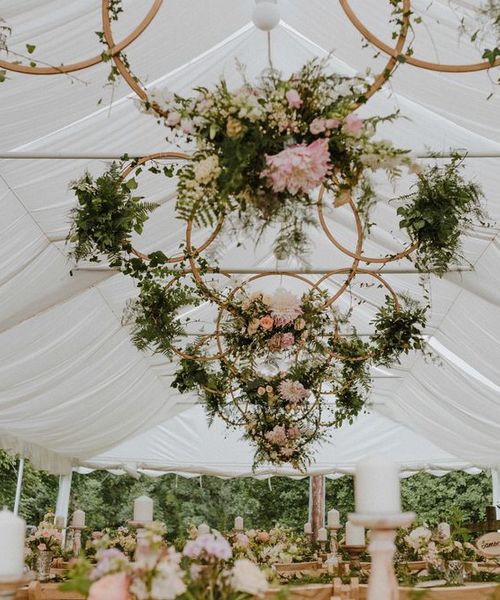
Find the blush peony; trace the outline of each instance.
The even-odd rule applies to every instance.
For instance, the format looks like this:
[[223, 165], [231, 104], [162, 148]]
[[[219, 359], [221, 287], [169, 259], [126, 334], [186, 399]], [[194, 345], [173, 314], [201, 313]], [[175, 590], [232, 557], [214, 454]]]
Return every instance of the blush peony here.
[[327, 139], [319, 139], [308, 145], [302, 144], [291, 146], [276, 155], [266, 155], [267, 168], [261, 173], [261, 177], [266, 177], [274, 192], [282, 192], [287, 191], [292, 194], [307, 193], [321, 184], [327, 176], [331, 167], [328, 143]]

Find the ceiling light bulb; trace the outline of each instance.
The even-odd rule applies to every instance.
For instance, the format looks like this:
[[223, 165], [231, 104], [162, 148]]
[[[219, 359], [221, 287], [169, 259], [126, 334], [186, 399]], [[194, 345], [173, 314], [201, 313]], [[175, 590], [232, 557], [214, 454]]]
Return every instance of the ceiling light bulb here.
[[275, 2], [267, 1], [262, 1], [257, 3], [253, 10], [252, 19], [256, 27], [264, 31], [270, 31], [276, 27], [280, 20], [280, 14], [278, 6]]

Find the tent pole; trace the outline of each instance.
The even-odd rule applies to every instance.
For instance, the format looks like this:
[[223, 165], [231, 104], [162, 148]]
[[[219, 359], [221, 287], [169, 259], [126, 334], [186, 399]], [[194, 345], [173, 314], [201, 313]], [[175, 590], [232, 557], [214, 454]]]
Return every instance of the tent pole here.
[[24, 471], [24, 465], [25, 459], [21, 457], [19, 460], [17, 481], [16, 488], [15, 500], [14, 505], [14, 514], [17, 515], [19, 514], [19, 510], [22, 490]]
[[65, 547], [65, 543], [66, 529], [68, 521], [68, 517], [72, 478], [72, 471], [68, 475], [60, 475], [59, 480], [59, 486], [56, 507], [56, 517], [63, 517], [64, 522], [62, 546]]
[[325, 475], [314, 475], [309, 477], [309, 522], [311, 523], [313, 535], [313, 540], [317, 541], [318, 532], [320, 528], [324, 527], [325, 523]]
[[500, 465], [491, 469], [492, 481], [492, 503], [496, 508], [496, 518], [500, 520]]

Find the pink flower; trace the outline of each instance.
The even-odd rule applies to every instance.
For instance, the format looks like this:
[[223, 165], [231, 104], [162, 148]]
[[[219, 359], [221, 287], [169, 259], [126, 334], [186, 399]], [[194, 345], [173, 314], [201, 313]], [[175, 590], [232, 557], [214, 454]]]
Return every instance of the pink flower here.
[[193, 133], [194, 129], [193, 121], [189, 119], [182, 119], [180, 123], [182, 131], [186, 134], [190, 134]]
[[282, 448], [280, 452], [283, 456], [288, 457], [292, 456], [294, 454], [295, 450], [294, 448], [286, 447], [284, 448]]
[[47, 549], [47, 548], [46, 544], [42, 543], [38, 545], [37, 548], [40, 551], [46, 551]]
[[266, 177], [269, 181], [274, 192], [282, 192], [286, 190], [292, 194], [296, 194], [301, 192], [306, 193], [320, 185], [328, 174], [331, 167], [328, 143], [326, 139], [318, 139], [309, 145], [301, 144], [291, 146], [276, 155], [266, 156], [267, 168], [261, 173], [261, 177]]
[[334, 129], [340, 127], [341, 123], [342, 122], [338, 119], [332, 119], [334, 118], [330, 119], [327, 119], [325, 122], [325, 127], [328, 129]]
[[309, 128], [311, 133], [314, 135], [324, 132], [326, 127], [326, 123], [325, 119], [319, 118], [315, 118], [311, 123]]
[[194, 540], [188, 541], [185, 546], [183, 552], [184, 555], [190, 558], [197, 558], [202, 557], [209, 558], [215, 558], [221, 560], [228, 560], [232, 555], [231, 547], [228, 541], [220, 535], [208, 534], [203, 534]]
[[289, 428], [287, 434], [288, 438], [293, 440], [298, 438], [301, 436], [301, 432], [299, 428], [295, 426], [293, 426]]
[[129, 582], [128, 577], [126, 573], [123, 572], [105, 576], [91, 586], [89, 591], [88, 600], [130, 600], [129, 590], [128, 592]]
[[289, 90], [286, 94], [286, 98], [290, 107], [293, 108], [300, 108], [303, 103], [303, 102], [297, 90], [293, 89]]
[[305, 389], [303, 385], [299, 382], [287, 379], [280, 382], [279, 387], [279, 392], [282, 398], [290, 403], [290, 404], [295, 405], [300, 403], [308, 398], [310, 394], [310, 390]]
[[286, 432], [285, 427], [276, 425], [273, 429], [265, 434], [265, 438], [272, 444], [281, 445], [285, 443], [287, 438], [286, 437]]
[[263, 543], [267, 543], [268, 542], [270, 538], [269, 533], [265, 531], [262, 531], [257, 534], [257, 540]]
[[271, 330], [273, 326], [274, 322], [272, 317], [268, 315], [266, 315], [259, 319], [260, 326], [265, 330]]
[[356, 115], [351, 114], [346, 117], [345, 122], [345, 126], [348, 132], [354, 135], [359, 135], [363, 128], [363, 120]]
[[178, 125], [181, 121], [181, 117], [180, 113], [176, 112], [170, 112], [166, 120], [166, 125], [170, 127], [174, 127]]
[[239, 547], [244, 548], [248, 547], [249, 543], [249, 539], [247, 535], [243, 533], [240, 533], [236, 534], [236, 543]]
[[302, 314], [301, 300], [296, 296], [285, 289], [279, 288], [269, 300], [268, 305], [276, 326], [283, 326], [289, 324]]
[[281, 340], [281, 349], [285, 349], [293, 345], [295, 341], [295, 338], [293, 334], [287, 332], [282, 335]]

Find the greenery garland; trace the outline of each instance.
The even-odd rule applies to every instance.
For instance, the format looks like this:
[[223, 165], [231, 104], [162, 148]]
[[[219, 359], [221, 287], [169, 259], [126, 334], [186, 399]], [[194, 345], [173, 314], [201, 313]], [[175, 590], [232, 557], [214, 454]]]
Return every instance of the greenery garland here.
[[465, 180], [460, 171], [463, 166], [463, 158], [457, 155], [444, 165], [433, 165], [418, 175], [418, 180], [412, 193], [398, 198], [405, 204], [397, 209], [397, 213], [400, 217], [400, 227], [406, 229], [413, 242], [417, 243], [417, 254], [416, 267], [422, 271], [430, 271], [441, 276], [454, 264], [461, 264], [461, 237], [475, 222], [486, 226], [486, 217], [482, 204], [482, 193], [479, 185]]

